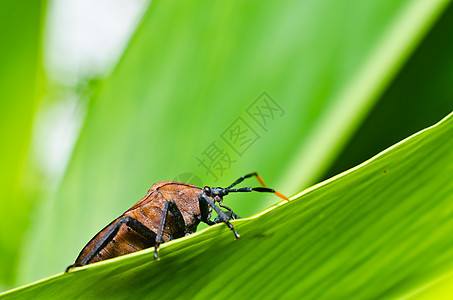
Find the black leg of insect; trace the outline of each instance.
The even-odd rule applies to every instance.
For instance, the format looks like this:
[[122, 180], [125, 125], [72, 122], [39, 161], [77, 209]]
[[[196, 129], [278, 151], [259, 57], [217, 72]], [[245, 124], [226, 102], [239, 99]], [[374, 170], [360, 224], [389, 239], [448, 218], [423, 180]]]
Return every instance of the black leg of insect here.
[[165, 204], [162, 214], [162, 216], [156, 239], [155, 249], [154, 254], [154, 259], [158, 259], [158, 252], [160, 244], [164, 242], [162, 238], [164, 229], [167, 221], [168, 213], [170, 213], [174, 222], [176, 223], [177, 227], [177, 231], [179, 235], [173, 238], [179, 238], [184, 236], [186, 232], [186, 226], [181, 212], [176, 204], [173, 200], [168, 200]]
[[[198, 196], [200, 204], [200, 209], [202, 206], [205, 207], [207, 206], [201, 202], [205, 202], [208, 204], [216, 211], [218, 215], [220, 220], [226, 224], [233, 232], [236, 238], [240, 238], [239, 234], [237, 233], [232, 224], [229, 221], [228, 222], [229, 218], [226, 213], [221, 210], [210, 197], [203, 193], [200, 193]], [[217, 223], [213, 221], [209, 221], [208, 225], [211, 225]]]
[[[228, 211], [224, 213], [227, 215], [228, 220], [232, 220], [241, 219], [240, 217], [233, 212], [232, 211]], [[224, 221], [218, 216], [213, 219], [213, 224], [216, 224], [221, 223]]]
[[[237, 189], [225, 188], [215, 187], [217, 188], [212, 188], [205, 186], [203, 192], [198, 195], [200, 205], [201, 215], [203, 218], [203, 207], [206, 211], [206, 206], [205, 202], [211, 206], [218, 214], [214, 221], [207, 220], [206, 215], [202, 220], [210, 225], [214, 223], [224, 222], [233, 232], [236, 238], [240, 237], [229, 220], [236, 216], [229, 208], [229, 215], [221, 210], [221, 208], [216, 205], [216, 202], [222, 206], [223, 196], [227, 195], [234, 192], [250, 192], [254, 191], [259, 192], [273, 193], [283, 199], [290, 201], [287, 197], [278, 192], [273, 189], [262, 187], [258, 187], [254, 188], [250, 187], [246, 187]], [[253, 175], [257, 173], [251, 173], [237, 180], [233, 185], [234, 185], [246, 178], [253, 176]]]
[[119, 219], [115, 226], [110, 229], [96, 244], [91, 250], [85, 258], [80, 265], [71, 265], [66, 268], [65, 272], [74, 267], [85, 265], [89, 263], [97, 254], [99, 254], [102, 249], [114, 239], [120, 228], [122, 224], [125, 224], [132, 229], [144, 237], [151, 241], [156, 241], [156, 235], [154, 232], [137, 220], [127, 215], [126, 217]]
[[198, 199], [200, 210], [200, 215], [199, 219], [200, 221], [205, 223], [208, 225], [214, 225], [220, 222], [217, 222], [213, 221], [208, 218], [209, 216], [209, 205], [205, 198], [198, 195]]
[[[219, 206], [229, 211], [226, 214], [228, 215], [229, 219], [239, 219], [240, 217], [233, 212], [231, 208], [225, 205], [223, 205], [223, 198], [218, 196], [217, 195], [214, 199], [215, 202], [219, 203]], [[213, 221], [216, 222], [216, 220]]]

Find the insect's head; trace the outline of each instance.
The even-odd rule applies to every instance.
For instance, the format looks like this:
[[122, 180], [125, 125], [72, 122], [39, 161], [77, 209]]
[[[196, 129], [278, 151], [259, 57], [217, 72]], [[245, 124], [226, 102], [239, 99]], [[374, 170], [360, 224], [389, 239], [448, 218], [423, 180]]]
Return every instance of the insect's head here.
[[203, 189], [203, 191], [207, 196], [212, 197], [218, 196], [221, 198], [225, 195], [229, 194], [227, 193], [229, 192], [225, 189], [220, 187], [213, 187], [205, 186]]

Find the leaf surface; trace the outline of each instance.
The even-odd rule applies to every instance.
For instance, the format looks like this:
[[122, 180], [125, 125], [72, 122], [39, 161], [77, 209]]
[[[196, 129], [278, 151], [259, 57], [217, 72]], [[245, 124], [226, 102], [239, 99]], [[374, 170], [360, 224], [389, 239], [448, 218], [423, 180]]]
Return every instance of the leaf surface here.
[[[289, 1], [284, 3], [276, 1], [231, 1], [220, 4], [209, 1], [191, 1], [182, 6], [176, 1], [153, 1], [121, 61], [89, 108], [86, 121], [65, 177], [55, 197], [47, 201], [36, 220], [24, 250], [20, 282], [26, 283], [60, 271], [73, 261], [86, 242], [103, 227], [140, 199], [154, 182], [166, 180], [190, 181], [199, 185], [227, 185], [242, 174], [259, 171], [269, 185], [285, 194], [290, 194], [307, 186], [319, 176], [370, 108], [379, 93], [448, 2], [444, 1], [392, 1], [366, 2], [357, 0], [337, 1]], [[274, 203], [277, 198], [269, 196], [251, 197], [237, 195], [227, 201], [241, 217], [248, 216]], [[258, 98], [266, 92], [266, 98]]]
[[2, 299], [23, 298], [63, 298], [72, 297], [91, 298], [106, 297], [173, 298], [181, 296], [200, 299], [213, 298], [226, 298], [236, 294], [242, 297], [324, 299], [328, 298], [359, 299], [407, 297], [416, 296], [428, 286], [437, 287], [431, 295], [452, 295], [451, 285], [435, 284], [451, 277], [453, 257], [453, 162], [453, 114], [431, 128], [426, 129], [384, 151], [375, 157], [348, 171], [295, 195], [290, 203], [281, 203], [251, 218], [232, 222], [243, 238], [234, 241], [233, 235], [222, 223], [187, 237], [162, 245], [160, 261], [154, 261], [152, 249], [85, 267], [69, 273], [58, 275], [3, 295]]

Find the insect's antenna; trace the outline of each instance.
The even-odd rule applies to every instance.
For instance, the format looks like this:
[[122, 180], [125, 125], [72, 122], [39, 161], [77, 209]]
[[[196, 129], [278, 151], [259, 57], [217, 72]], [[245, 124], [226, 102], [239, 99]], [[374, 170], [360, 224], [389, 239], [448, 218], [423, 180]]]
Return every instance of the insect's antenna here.
[[234, 182], [234, 183], [227, 187], [227, 189], [229, 189], [235, 186], [240, 183], [244, 180], [253, 176], [255, 176], [259, 182], [262, 186], [266, 186], [266, 185], [262, 178], [258, 173], [254, 172], [249, 174], [248, 174], [241, 177]]
[[277, 191], [276, 191], [273, 189], [262, 187], [250, 188], [252, 187], [246, 187], [244, 188], [235, 189], [231, 189], [229, 188], [225, 189], [225, 192], [231, 193], [232, 192], [250, 192], [254, 191], [261, 192], [273, 193], [277, 196], [287, 201], [289, 201], [289, 199], [285, 196]]

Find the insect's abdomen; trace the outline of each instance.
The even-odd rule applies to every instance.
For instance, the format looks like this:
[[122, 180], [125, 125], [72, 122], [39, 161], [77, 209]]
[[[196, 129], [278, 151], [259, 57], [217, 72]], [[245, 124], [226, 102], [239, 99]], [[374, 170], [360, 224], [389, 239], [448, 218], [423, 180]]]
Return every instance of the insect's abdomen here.
[[198, 218], [199, 214], [198, 193], [200, 193], [201, 189], [191, 185], [173, 182], [161, 182], [155, 184], [145, 197], [130, 209], [102, 230], [94, 237], [90, 241], [83, 249], [80, 253], [75, 263], [77, 265], [83, 265], [109, 259], [141, 250], [154, 246], [156, 241], [147, 239], [138, 233], [129, 228], [126, 224], [122, 224], [119, 230], [111, 241], [97, 253], [88, 262], [86, 259], [90, 254], [91, 250], [98, 244], [101, 239], [106, 238], [108, 233], [118, 222], [122, 218], [128, 216], [138, 221], [156, 234], [160, 225], [164, 206], [167, 201], [172, 200], [176, 203], [184, 219], [187, 232], [180, 232], [170, 214], [168, 214], [166, 224], [163, 230], [162, 240], [166, 242], [178, 237], [182, 236], [186, 233], [191, 233], [195, 231], [198, 224], [200, 222]]
[[[128, 231], [126, 224], [122, 224], [115, 238], [90, 260], [85, 263], [92, 263], [126, 254], [141, 250], [153, 246], [153, 242], [132, 231]], [[76, 260], [75, 264], [83, 265], [84, 260], [90, 253], [92, 249], [117, 221], [118, 219], [105, 228], [94, 237], [83, 249]]]

